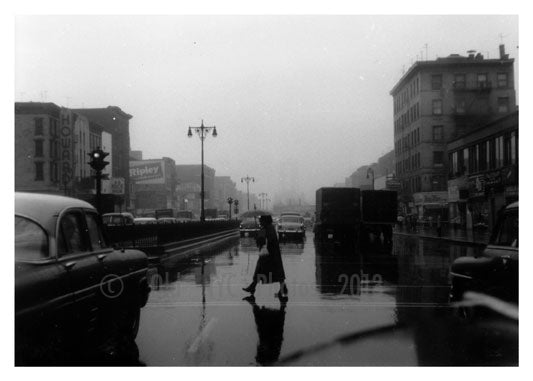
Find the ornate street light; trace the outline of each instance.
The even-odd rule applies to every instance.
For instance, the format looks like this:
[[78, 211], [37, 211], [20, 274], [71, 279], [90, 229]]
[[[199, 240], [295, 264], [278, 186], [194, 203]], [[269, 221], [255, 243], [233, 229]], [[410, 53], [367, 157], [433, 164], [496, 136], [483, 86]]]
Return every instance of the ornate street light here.
[[217, 138], [216, 126], [204, 126], [203, 118], [200, 127], [193, 127], [189, 126], [188, 132], [188, 136], [190, 139], [193, 135], [192, 131], [196, 132], [200, 138], [201, 142], [201, 210], [200, 221], [204, 222], [205, 220], [204, 197], [205, 199], [204, 182], [204, 141], [209, 133], [212, 131], [212, 136]]
[[229, 220], [231, 220], [232, 206], [233, 202], [234, 202], [233, 198], [229, 197], [227, 198], [227, 202], [229, 205]]
[[249, 189], [249, 183], [251, 182], [255, 182], [255, 179], [252, 177], [247, 176], [243, 178], [241, 178], [241, 183], [246, 182], [247, 186], [247, 209], [249, 212], [250, 208]]

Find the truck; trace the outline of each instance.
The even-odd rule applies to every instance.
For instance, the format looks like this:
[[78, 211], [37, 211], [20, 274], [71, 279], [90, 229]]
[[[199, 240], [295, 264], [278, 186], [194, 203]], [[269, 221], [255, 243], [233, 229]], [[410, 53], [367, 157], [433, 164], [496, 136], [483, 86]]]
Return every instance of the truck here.
[[365, 244], [368, 240], [370, 233], [377, 235], [383, 234], [384, 240], [388, 243], [392, 242], [392, 227], [396, 221], [397, 207], [397, 196], [395, 191], [379, 190], [362, 190], [358, 188], [323, 187], [316, 191], [316, 207], [315, 236], [318, 240], [328, 240], [346, 242], [355, 242], [359, 244]]

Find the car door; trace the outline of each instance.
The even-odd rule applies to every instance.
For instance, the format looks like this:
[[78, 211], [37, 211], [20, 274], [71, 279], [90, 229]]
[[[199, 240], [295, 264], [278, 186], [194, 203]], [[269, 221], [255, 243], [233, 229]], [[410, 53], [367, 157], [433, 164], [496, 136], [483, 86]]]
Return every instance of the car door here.
[[90, 333], [95, 330], [98, 316], [98, 309], [100, 302], [100, 285], [103, 274], [103, 267], [97, 255], [93, 252], [83, 209], [74, 208], [61, 213], [58, 223], [58, 262], [67, 270], [69, 285], [72, 292], [75, 305], [75, 313], [74, 320], [81, 332]]

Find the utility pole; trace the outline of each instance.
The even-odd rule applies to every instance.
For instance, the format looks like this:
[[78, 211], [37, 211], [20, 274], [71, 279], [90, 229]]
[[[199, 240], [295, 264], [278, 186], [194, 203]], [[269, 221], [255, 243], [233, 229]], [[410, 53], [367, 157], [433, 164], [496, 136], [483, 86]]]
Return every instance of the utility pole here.
[[252, 177], [247, 176], [243, 178], [241, 178], [241, 183], [246, 182], [247, 186], [247, 209], [249, 212], [250, 208], [249, 189], [249, 183], [251, 182], [255, 182], [255, 179]]
[[190, 138], [193, 136], [192, 131], [193, 130], [197, 133], [200, 138], [201, 142], [201, 210], [200, 221], [203, 222], [205, 221], [205, 215], [204, 200], [205, 196], [204, 183], [204, 141], [209, 133], [212, 131], [212, 136], [217, 138], [216, 126], [204, 126], [203, 118], [200, 127], [193, 127], [189, 126], [188, 133], [188, 137]]

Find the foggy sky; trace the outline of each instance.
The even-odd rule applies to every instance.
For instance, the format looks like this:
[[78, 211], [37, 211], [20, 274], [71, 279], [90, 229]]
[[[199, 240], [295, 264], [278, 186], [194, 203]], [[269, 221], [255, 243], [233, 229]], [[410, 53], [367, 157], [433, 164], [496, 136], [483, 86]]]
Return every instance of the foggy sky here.
[[[208, 16], [20, 16], [16, 18], [15, 65], [15, 97], [17, 101], [47, 101], [71, 108], [118, 106], [133, 116], [130, 125], [131, 149], [143, 151], [144, 159], [170, 157], [178, 164], [200, 164], [200, 141], [198, 137], [187, 138], [188, 125], [199, 126], [203, 118], [206, 125], [217, 125], [218, 138], [209, 137], [205, 143], [205, 163], [216, 170], [216, 175], [230, 175], [241, 191], [247, 189], [239, 180], [247, 175], [256, 177], [250, 192], [274, 195], [283, 184], [304, 194], [308, 201], [313, 201], [316, 188], [342, 182], [359, 166], [371, 163], [393, 148], [393, 115], [391, 89], [418, 56], [426, 57], [426, 42], [430, 59], [473, 49], [491, 58], [497, 58], [501, 33], [508, 54], [514, 59], [518, 103], [518, 16]], [[280, 176], [295, 176], [297, 184]]]

